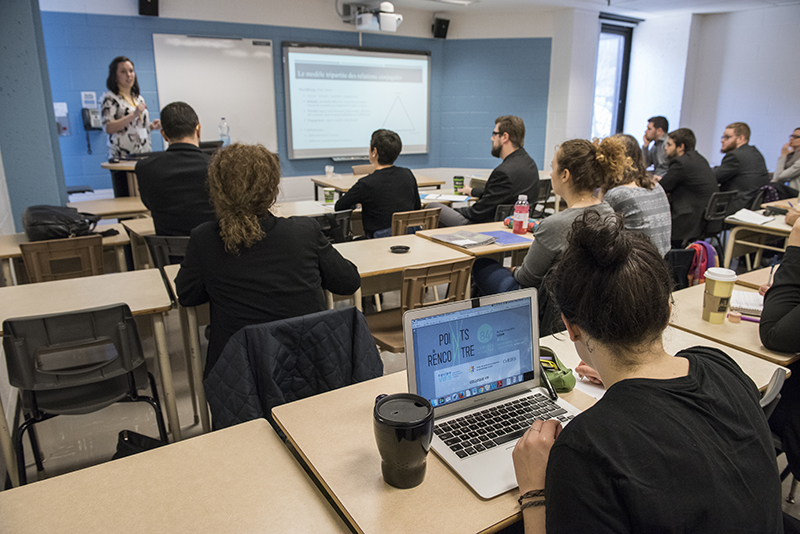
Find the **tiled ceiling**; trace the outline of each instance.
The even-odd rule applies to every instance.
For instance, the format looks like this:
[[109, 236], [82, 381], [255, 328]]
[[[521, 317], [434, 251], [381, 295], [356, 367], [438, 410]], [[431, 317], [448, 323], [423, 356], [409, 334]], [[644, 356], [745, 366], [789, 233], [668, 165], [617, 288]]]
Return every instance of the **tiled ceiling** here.
[[[559, 8], [565, 7], [595, 9], [632, 16], [652, 14], [683, 13], [715, 13], [759, 9], [778, 6], [795, 5], [800, 9], [800, 0], [478, 0], [467, 6], [451, 4], [443, 0], [392, 0], [397, 11], [405, 7], [428, 11], [470, 12], [493, 10], [517, 10], [535, 6]], [[450, 0], [457, 3], [462, 0]]]

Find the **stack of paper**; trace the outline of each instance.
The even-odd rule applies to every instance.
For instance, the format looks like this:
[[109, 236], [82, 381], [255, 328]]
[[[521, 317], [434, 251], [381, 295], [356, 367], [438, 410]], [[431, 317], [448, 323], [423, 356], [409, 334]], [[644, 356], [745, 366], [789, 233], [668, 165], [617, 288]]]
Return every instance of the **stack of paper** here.
[[494, 243], [497, 238], [482, 234], [465, 231], [460, 231], [450, 234], [446, 234], [432, 235], [431, 237], [436, 240], [452, 244], [466, 248], [488, 245]]
[[739, 312], [745, 315], [760, 317], [763, 310], [763, 304], [764, 298], [757, 292], [734, 290], [730, 302], [730, 310]]
[[727, 218], [726, 220], [750, 224], [762, 225], [774, 220], [774, 217], [768, 217], [750, 210], [743, 208]]

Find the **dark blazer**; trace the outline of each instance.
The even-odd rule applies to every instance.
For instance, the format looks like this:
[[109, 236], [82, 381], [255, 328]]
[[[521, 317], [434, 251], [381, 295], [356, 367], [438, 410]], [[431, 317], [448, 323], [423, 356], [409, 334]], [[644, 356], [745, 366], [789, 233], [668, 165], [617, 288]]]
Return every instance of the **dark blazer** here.
[[218, 222], [203, 223], [192, 231], [186, 254], [176, 280], [177, 295], [181, 306], [194, 306], [210, 301], [211, 333], [205, 370], [211, 369], [231, 336], [244, 326], [269, 322], [326, 310], [323, 288], [342, 295], [353, 294], [360, 286], [360, 278], [356, 266], [342, 257], [323, 235], [316, 220], [304, 217], [281, 218], [270, 215], [260, 220], [265, 237], [250, 248], [233, 255], [225, 251]]
[[529, 202], [533, 203], [538, 200], [539, 184], [539, 176], [538, 169], [534, 161], [522, 147], [507, 156], [499, 166], [493, 170], [484, 188], [473, 188], [472, 195], [480, 198], [472, 205], [465, 208], [458, 208], [459, 212], [473, 223], [493, 222], [497, 206], [503, 204], [514, 204], [520, 194], [526, 194]]
[[703, 230], [703, 217], [708, 201], [712, 194], [718, 191], [716, 178], [706, 159], [696, 151], [688, 151], [682, 156], [671, 160], [667, 171], [659, 183], [670, 196], [670, 201], [672, 220], [672, 229], [671, 240], [676, 243], [699, 238]]
[[369, 238], [377, 231], [392, 227], [392, 213], [417, 210], [421, 209], [421, 202], [416, 180], [412, 172], [406, 168], [391, 166], [374, 172], [358, 180], [351, 189], [336, 202], [335, 207], [337, 211], [355, 208], [359, 202], [362, 206], [362, 216], [363, 226], [366, 234]]
[[745, 144], [726, 154], [723, 159], [720, 166], [714, 168], [714, 172], [722, 192], [738, 190], [739, 192], [729, 210], [729, 214], [748, 206], [760, 187], [769, 183], [769, 174], [763, 156], [757, 148], [748, 144]]
[[193, 228], [204, 222], [215, 220], [214, 209], [210, 202], [207, 186], [207, 172], [210, 156], [204, 153], [196, 146], [186, 143], [176, 143], [169, 146], [167, 150], [153, 155], [137, 163], [135, 169], [142, 201], [151, 212], [157, 235], [176, 236], [188, 236]]

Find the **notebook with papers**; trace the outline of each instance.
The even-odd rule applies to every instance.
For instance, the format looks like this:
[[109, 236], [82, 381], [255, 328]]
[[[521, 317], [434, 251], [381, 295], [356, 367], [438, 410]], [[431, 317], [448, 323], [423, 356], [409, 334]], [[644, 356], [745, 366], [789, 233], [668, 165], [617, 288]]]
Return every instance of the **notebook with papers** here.
[[547, 389], [540, 386], [539, 337], [537, 293], [534, 288], [408, 311], [403, 316], [409, 391], [430, 400], [435, 409], [435, 433], [432, 448], [480, 497], [490, 498], [517, 487], [511, 454], [517, 441], [535, 419], [558, 419], [565, 425], [580, 411], [560, 399], [552, 399]]

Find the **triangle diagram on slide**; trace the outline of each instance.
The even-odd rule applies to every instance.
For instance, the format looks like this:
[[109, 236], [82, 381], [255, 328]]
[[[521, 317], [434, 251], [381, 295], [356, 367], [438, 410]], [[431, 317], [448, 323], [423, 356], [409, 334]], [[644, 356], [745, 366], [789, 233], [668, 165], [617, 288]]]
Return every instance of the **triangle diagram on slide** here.
[[382, 128], [388, 129], [396, 132], [411, 131], [415, 131], [416, 129], [403, 104], [398, 94], [395, 99], [383, 123]]

